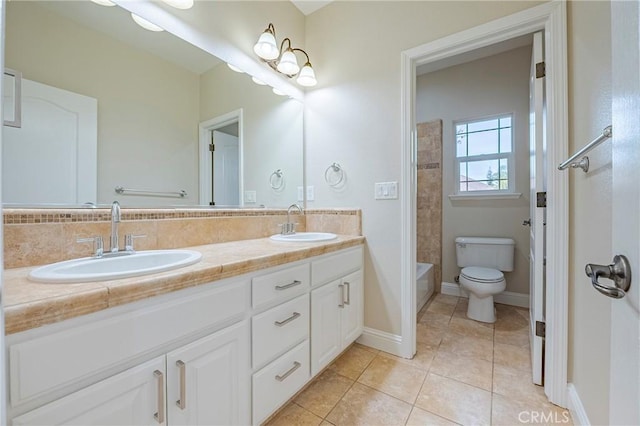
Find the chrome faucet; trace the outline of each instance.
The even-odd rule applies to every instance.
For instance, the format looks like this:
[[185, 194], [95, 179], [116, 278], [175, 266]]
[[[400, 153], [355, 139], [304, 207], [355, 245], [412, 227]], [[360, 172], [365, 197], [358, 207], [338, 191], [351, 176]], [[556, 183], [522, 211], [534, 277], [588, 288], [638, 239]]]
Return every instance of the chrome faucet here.
[[297, 223], [292, 223], [290, 220], [290, 214], [292, 210], [293, 209], [297, 209], [299, 213], [299, 214], [303, 214], [303, 210], [298, 204], [294, 203], [287, 209], [287, 222], [281, 225], [282, 229], [281, 234], [286, 235], [295, 233], [295, 227]]
[[114, 201], [111, 207], [111, 227], [110, 248], [110, 252], [114, 253], [118, 252], [119, 248], [118, 229], [118, 224], [121, 220], [121, 215], [120, 206], [118, 202]]

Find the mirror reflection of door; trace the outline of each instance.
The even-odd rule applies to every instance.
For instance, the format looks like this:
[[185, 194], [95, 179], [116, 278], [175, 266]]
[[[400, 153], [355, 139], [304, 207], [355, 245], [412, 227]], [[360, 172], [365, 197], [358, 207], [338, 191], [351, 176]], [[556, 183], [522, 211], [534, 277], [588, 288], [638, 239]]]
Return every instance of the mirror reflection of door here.
[[213, 148], [211, 150], [213, 170], [212, 171], [212, 184], [211, 205], [224, 206], [236, 206], [240, 204], [240, 199], [239, 176], [240, 172], [239, 165], [239, 154], [238, 123], [235, 122], [218, 129], [211, 131], [212, 143]]

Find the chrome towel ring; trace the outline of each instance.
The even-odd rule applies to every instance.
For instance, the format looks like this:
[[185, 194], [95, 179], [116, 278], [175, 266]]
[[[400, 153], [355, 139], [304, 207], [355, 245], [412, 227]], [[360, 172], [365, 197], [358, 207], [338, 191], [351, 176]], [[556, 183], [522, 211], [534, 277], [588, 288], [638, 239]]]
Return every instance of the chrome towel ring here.
[[283, 169], [276, 169], [270, 176], [269, 182], [272, 189], [277, 190], [281, 190], [284, 186], [284, 174], [282, 170]]
[[334, 162], [326, 169], [324, 174], [325, 180], [330, 187], [336, 187], [342, 183], [344, 179], [344, 171], [338, 162]]

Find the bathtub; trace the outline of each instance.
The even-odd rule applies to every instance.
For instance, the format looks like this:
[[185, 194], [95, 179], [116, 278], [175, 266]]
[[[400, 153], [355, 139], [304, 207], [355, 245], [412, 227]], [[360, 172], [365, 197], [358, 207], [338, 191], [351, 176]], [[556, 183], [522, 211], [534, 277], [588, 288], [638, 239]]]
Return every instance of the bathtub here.
[[432, 264], [426, 263], [416, 263], [416, 293], [417, 313], [423, 307], [434, 292], [434, 268]]

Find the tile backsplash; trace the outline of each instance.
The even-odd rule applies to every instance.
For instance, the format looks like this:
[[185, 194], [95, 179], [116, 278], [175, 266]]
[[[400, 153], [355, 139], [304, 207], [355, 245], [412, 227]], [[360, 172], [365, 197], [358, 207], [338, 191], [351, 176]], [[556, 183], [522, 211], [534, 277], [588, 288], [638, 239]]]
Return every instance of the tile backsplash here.
[[[123, 209], [119, 232], [122, 242], [125, 234], [147, 235], [135, 240], [135, 249], [140, 250], [176, 248], [267, 237], [280, 231], [278, 225], [286, 221], [286, 209], [238, 209], [234, 210], [180, 209]], [[3, 209], [4, 233], [4, 269], [38, 265], [92, 255], [92, 243], [77, 243], [76, 239], [101, 235], [105, 242], [105, 249], [108, 249], [110, 229], [110, 209]], [[317, 209], [307, 210], [303, 216], [292, 214], [292, 220], [298, 222], [297, 231], [320, 231], [346, 235], [362, 235], [361, 214], [360, 209]]]

